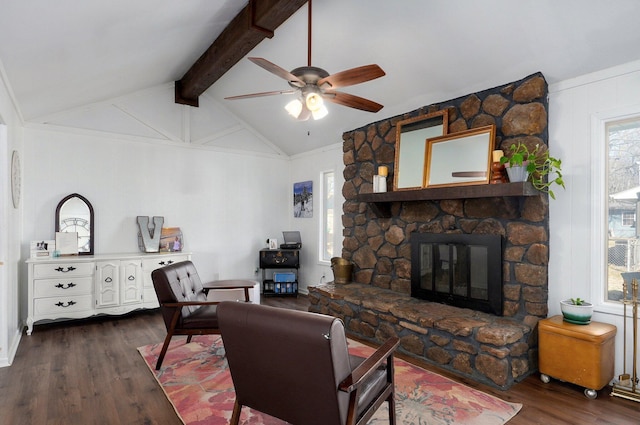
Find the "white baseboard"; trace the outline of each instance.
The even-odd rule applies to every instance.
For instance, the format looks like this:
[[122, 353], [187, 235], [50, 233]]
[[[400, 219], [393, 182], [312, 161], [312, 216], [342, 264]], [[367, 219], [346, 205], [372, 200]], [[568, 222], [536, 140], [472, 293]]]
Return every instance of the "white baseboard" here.
[[22, 336], [22, 332], [16, 331], [12, 339], [11, 338], [11, 343], [7, 352], [7, 357], [0, 357], [0, 367], [6, 367], [10, 366], [13, 362]]

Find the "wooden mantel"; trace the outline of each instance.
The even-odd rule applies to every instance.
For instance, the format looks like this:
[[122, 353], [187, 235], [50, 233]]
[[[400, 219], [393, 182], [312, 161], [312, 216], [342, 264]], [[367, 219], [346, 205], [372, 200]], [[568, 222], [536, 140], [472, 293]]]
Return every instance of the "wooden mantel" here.
[[444, 187], [410, 190], [403, 190], [380, 193], [366, 193], [357, 195], [357, 200], [361, 202], [367, 202], [378, 217], [385, 218], [391, 217], [391, 204], [394, 202], [406, 202], [451, 199], [488, 198], [489, 197], [512, 197], [535, 196], [541, 194], [533, 186], [530, 182], [458, 186], [450, 187]]

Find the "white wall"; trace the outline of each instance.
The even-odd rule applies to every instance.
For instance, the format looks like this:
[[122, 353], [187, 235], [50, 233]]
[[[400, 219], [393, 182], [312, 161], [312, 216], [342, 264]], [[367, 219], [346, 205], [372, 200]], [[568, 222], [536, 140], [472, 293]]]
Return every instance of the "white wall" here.
[[[78, 192], [92, 203], [95, 214], [95, 254], [138, 252], [136, 216], [164, 216], [166, 227], [179, 226], [184, 233], [184, 251], [189, 251], [202, 279], [257, 278], [258, 252], [264, 246], [265, 234], [276, 234], [289, 226], [289, 160], [215, 151], [184, 145], [130, 141], [125, 138], [102, 137], [74, 132], [49, 131], [41, 128], [24, 128], [24, 233], [22, 239], [22, 261], [28, 258], [30, 240], [54, 239], [54, 215], [57, 204], [66, 195]], [[23, 266], [22, 282], [26, 285], [26, 267]]]
[[[185, 146], [149, 143], [71, 131], [48, 130], [39, 126], [25, 129], [24, 165], [25, 183], [24, 212], [25, 222], [22, 243], [22, 259], [29, 258], [29, 241], [54, 238], [54, 214], [57, 203], [69, 193], [80, 193], [93, 204], [95, 215], [95, 253], [138, 252], [136, 215], [164, 216], [166, 226], [180, 226], [183, 232], [186, 251], [193, 252], [193, 259], [203, 279], [247, 278], [258, 279], [262, 276], [254, 273], [258, 263], [258, 251], [266, 246], [266, 238], [273, 237], [282, 243], [282, 230], [300, 230], [303, 243], [299, 273], [300, 293], [307, 293], [307, 286], [319, 284], [324, 273], [326, 282], [334, 279], [329, 263], [321, 263], [318, 258], [320, 215], [320, 176], [322, 171], [335, 171], [336, 207], [338, 211], [334, 221], [336, 254], [340, 257], [342, 248], [343, 160], [342, 142], [289, 159], [235, 154]], [[293, 218], [293, 182], [312, 180], [315, 198], [313, 218]], [[26, 283], [26, 266], [21, 279]], [[27, 313], [23, 300], [23, 316]]]
[[[293, 157], [291, 167], [290, 201], [289, 216], [290, 230], [300, 230], [303, 247], [300, 253], [301, 266], [299, 273], [300, 292], [307, 293], [307, 287], [334, 280], [330, 264], [319, 261], [319, 237], [321, 213], [320, 190], [322, 172], [333, 170], [335, 174], [335, 203], [336, 213], [334, 219], [334, 238], [335, 256], [341, 256], [343, 239], [342, 230], [342, 210], [344, 199], [342, 192], [344, 181], [343, 170], [344, 172], [342, 141], [323, 149], [312, 151]], [[313, 218], [293, 218], [293, 183], [313, 180]], [[282, 235], [277, 235], [279, 241]], [[321, 279], [324, 273], [326, 279]]]
[[18, 309], [19, 297], [18, 273], [21, 265], [20, 248], [22, 221], [22, 201], [17, 209], [13, 208], [10, 181], [12, 151], [16, 150], [22, 157], [22, 123], [18, 112], [14, 106], [11, 93], [1, 63], [0, 64], [0, 169], [2, 173], [0, 177], [0, 197], [2, 205], [0, 209], [0, 356], [0, 367], [9, 365], [12, 361], [20, 340], [22, 326]]
[[[604, 302], [604, 246], [601, 239], [606, 233], [606, 224], [601, 216], [604, 209], [602, 184], [603, 176], [600, 158], [604, 152], [603, 140], [598, 137], [599, 130], [596, 124], [602, 117], [632, 109], [640, 110], [640, 61], [550, 85], [549, 120], [549, 145], [553, 155], [562, 159], [566, 190], [556, 190], [557, 200], [550, 200], [549, 315], [560, 314], [559, 300], [578, 296], [594, 302], [595, 306], [594, 320], [617, 325], [615, 376], [623, 372], [623, 335], [622, 306]], [[626, 348], [632, 347], [629, 340]], [[628, 356], [627, 365], [632, 361]]]

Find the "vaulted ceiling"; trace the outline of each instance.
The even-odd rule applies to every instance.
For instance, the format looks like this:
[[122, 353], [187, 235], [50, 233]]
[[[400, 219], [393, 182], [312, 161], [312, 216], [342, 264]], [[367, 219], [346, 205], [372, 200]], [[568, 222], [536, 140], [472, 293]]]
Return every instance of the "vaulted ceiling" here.
[[[333, 73], [361, 65], [376, 63], [388, 74], [376, 80], [341, 90], [382, 103], [385, 108], [374, 114], [329, 103], [329, 115], [321, 121], [294, 122], [282, 108], [292, 97], [284, 95], [229, 101], [223, 97], [258, 92], [289, 89], [288, 83], [243, 58], [200, 96], [200, 108], [174, 104], [173, 82], [180, 80], [232, 20], [248, 3], [244, 0], [116, 0], [106, 1], [51, 0], [3, 1], [0, 10], [0, 64], [16, 105], [27, 125], [57, 125], [199, 144], [234, 150], [293, 155], [340, 142], [343, 132], [423, 106], [520, 79], [540, 70], [551, 83], [640, 59], [640, 28], [636, 23], [640, 12], [640, 2], [633, 0], [606, 2], [599, 0], [428, 0], [315, 0], [313, 4], [313, 37], [312, 64]], [[307, 64], [307, 6], [303, 6], [275, 30], [273, 38], [263, 40], [247, 54], [268, 60], [288, 70]]]

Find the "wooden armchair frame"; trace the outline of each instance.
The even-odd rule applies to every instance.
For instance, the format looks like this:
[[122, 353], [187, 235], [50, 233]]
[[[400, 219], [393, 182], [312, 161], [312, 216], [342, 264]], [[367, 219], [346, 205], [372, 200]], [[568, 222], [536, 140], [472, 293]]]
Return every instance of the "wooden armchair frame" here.
[[208, 293], [213, 290], [228, 290], [244, 289], [244, 302], [250, 302], [249, 289], [255, 285], [255, 281], [241, 280], [229, 280], [215, 281], [204, 284], [202, 283], [194, 266], [191, 261], [182, 261], [154, 270], [152, 276], [154, 287], [160, 306], [167, 331], [163, 345], [156, 364], [156, 370], [160, 369], [173, 335], [187, 335], [187, 343], [191, 342], [193, 335], [220, 334], [217, 315], [215, 306], [221, 302], [208, 300]]

